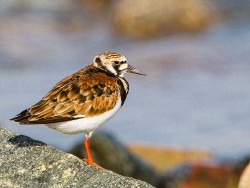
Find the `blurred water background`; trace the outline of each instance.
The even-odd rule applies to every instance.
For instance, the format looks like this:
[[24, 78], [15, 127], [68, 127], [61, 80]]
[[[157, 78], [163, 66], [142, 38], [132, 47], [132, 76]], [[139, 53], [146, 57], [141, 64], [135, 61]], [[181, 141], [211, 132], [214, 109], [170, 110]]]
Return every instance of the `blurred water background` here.
[[250, 4], [246, 1], [218, 1], [215, 10], [223, 14], [220, 19], [199, 32], [176, 32], [155, 37], [131, 37], [117, 31], [112, 23], [112, 14], [105, 15], [105, 10], [113, 10], [104, 6], [99, 9], [86, 9], [87, 5], [78, 1], [33, 1], [23, 0], [18, 2], [12, 1], [0, 1], [0, 108], [0, 124], [20, 134], [24, 134], [47, 143], [56, 147], [68, 151], [75, 143], [84, 139], [84, 134], [72, 135], [64, 135], [41, 125], [21, 126], [7, 120], [35, 103], [61, 79], [89, 64], [95, 55], [108, 50], [120, 52], [126, 56], [130, 64], [147, 73], [148, 77], [141, 77], [134, 75], [125, 75], [130, 84], [130, 93], [124, 106], [117, 115], [100, 129], [112, 133], [120, 140], [126, 143], [130, 142], [140, 142], [179, 148], [194, 148], [207, 150], [222, 156], [236, 157], [250, 152], [250, 83]]

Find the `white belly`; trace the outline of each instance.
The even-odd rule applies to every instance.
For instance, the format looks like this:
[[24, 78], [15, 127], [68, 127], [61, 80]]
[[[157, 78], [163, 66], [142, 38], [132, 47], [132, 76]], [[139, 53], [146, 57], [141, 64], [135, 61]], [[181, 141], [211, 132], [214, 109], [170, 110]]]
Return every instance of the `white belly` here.
[[78, 119], [64, 122], [49, 124], [45, 124], [49, 127], [66, 134], [70, 134], [85, 133], [92, 133], [96, 129], [101, 126], [108, 121], [111, 117], [115, 115], [118, 110], [120, 109], [121, 105], [121, 99], [119, 98], [114, 108], [100, 115], [96, 116]]

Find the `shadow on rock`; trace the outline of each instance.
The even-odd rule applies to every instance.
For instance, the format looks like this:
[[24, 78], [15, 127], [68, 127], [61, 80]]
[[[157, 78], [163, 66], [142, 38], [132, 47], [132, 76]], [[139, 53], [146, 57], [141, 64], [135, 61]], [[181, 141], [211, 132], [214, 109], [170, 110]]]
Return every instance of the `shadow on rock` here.
[[10, 142], [10, 143], [19, 147], [23, 147], [36, 146], [41, 146], [46, 145], [46, 144], [40, 141], [34, 140], [27, 136], [23, 135], [17, 135], [19, 136], [15, 136], [9, 139], [8, 142]]
[[[107, 170], [94, 167], [93, 165], [90, 165], [76, 157], [70, 154], [61, 151], [43, 143], [22, 135], [18, 136], [13, 132], [3, 128], [0, 128], [0, 187], [112, 187], [110, 188], [121, 187], [127, 188], [134, 187], [145, 187], [151, 188], [152, 186], [144, 182], [119, 175]], [[32, 146], [34, 147], [27, 147]]]
[[[133, 154], [123, 145], [111, 135], [106, 133], [95, 132], [91, 138], [90, 144], [92, 156], [97, 163], [106, 169], [113, 171], [121, 175], [132, 177], [136, 179], [142, 180], [147, 182], [155, 186], [157, 185], [157, 176], [154, 170], [150, 165], [143, 161]], [[87, 156], [84, 148], [83, 143], [79, 143], [69, 152], [81, 159]]]

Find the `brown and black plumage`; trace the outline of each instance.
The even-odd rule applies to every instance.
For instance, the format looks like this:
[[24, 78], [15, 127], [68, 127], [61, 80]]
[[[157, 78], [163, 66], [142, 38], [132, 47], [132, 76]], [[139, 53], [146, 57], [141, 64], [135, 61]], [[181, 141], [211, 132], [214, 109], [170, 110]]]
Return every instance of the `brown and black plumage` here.
[[[11, 120], [21, 123], [19, 124], [41, 124], [54, 123], [71, 120], [79, 118], [96, 116], [112, 109], [115, 105], [118, 98], [119, 94], [125, 90], [123, 85], [121, 83], [115, 76], [109, 75], [95, 67], [91, 65], [79, 71], [74, 74], [67, 77], [58, 83], [43, 97], [41, 101], [22, 112], [16, 117]], [[124, 97], [123, 102], [127, 96], [125, 94]], [[75, 117], [80, 115], [84, 117]]]
[[[87, 134], [87, 138], [85, 142], [86, 149], [88, 149], [88, 141], [93, 131], [107, 121], [118, 111], [125, 101], [129, 88], [128, 82], [123, 77], [124, 73], [129, 72], [144, 75], [146, 75], [128, 64], [126, 58], [121, 54], [114, 52], [104, 52], [94, 58], [92, 65], [86, 67], [73, 74], [68, 76], [56, 84], [38, 103], [23, 111], [11, 120], [23, 124], [44, 124], [51, 128], [67, 134], [72, 134], [84, 132]], [[92, 164], [96, 164], [92, 160], [91, 156], [89, 152], [87, 161]]]

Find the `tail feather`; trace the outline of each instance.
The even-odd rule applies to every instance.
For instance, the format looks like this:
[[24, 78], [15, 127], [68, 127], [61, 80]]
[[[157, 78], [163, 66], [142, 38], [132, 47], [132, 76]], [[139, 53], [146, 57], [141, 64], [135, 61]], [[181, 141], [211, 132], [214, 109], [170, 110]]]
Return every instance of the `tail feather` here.
[[17, 116], [9, 120], [16, 122], [18, 122], [20, 124], [28, 124], [28, 119], [30, 116], [30, 115], [27, 110], [27, 109], [23, 111], [17, 115], [15, 115]]

